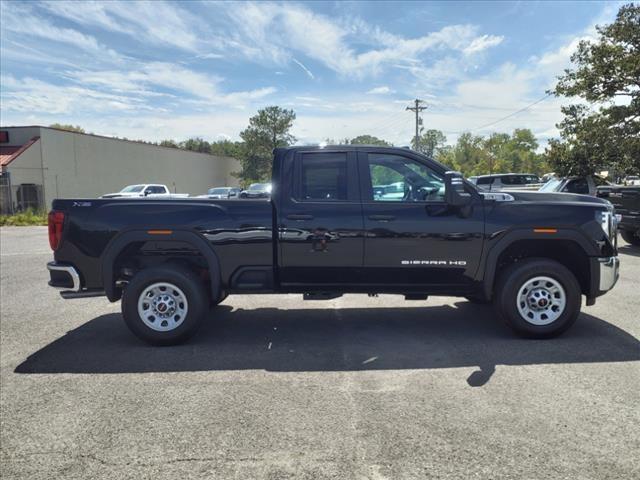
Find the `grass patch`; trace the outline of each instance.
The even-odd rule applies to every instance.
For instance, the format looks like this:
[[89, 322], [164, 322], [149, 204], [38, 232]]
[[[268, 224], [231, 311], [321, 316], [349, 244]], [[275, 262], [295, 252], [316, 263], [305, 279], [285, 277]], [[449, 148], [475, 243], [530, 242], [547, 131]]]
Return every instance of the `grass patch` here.
[[47, 213], [42, 211], [26, 210], [26, 211], [17, 213], [12, 215], [0, 215], [0, 226], [24, 226], [47, 225]]

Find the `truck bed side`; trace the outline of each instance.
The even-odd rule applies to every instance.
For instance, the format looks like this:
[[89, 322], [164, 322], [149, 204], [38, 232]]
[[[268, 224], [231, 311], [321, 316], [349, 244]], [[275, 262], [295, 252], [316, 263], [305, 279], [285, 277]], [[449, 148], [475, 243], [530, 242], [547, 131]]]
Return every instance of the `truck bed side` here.
[[53, 209], [65, 212], [65, 225], [62, 243], [54, 255], [56, 262], [73, 264], [79, 271], [83, 288], [93, 289], [104, 288], [102, 276], [102, 260], [105, 254], [119, 237], [133, 232], [152, 233], [154, 239], [135, 246], [146, 256], [189, 252], [189, 246], [175, 240], [177, 232], [189, 232], [205, 240], [217, 257], [220, 271], [220, 280], [224, 289], [229, 285], [234, 272], [243, 267], [250, 266], [273, 269], [273, 243], [272, 204], [267, 200], [261, 200], [155, 199], [151, 200], [139, 199], [65, 199], [53, 201]]

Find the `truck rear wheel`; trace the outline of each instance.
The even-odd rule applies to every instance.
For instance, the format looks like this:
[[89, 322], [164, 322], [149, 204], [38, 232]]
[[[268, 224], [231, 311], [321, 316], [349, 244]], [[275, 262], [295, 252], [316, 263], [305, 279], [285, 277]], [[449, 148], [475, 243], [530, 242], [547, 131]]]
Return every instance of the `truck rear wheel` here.
[[581, 290], [577, 279], [566, 267], [555, 261], [543, 259], [526, 259], [510, 266], [501, 274], [496, 289], [495, 305], [501, 317], [519, 335], [530, 338], [548, 338], [556, 336], [567, 330], [576, 320], [580, 312], [581, 302]]
[[639, 236], [633, 232], [628, 230], [620, 230], [620, 233], [623, 239], [628, 243], [635, 246], [640, 246], [640, 236]]
[[200, 325], [207, 310], [208, 298], [203, 285], [198, 276], [186, 268], [173, 265], [155, 267], [143, 270], [134, 276], [125, 290], [122, 301], [122, 314], [128, 328], [139, 338], [153, 345], [173, 345], [183, 342], [193, 335]]

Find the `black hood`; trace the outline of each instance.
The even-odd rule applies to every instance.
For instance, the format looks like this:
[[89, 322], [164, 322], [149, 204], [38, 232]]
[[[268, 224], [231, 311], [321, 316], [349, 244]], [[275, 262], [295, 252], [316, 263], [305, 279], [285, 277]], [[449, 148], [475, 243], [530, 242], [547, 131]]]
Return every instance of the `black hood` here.
[[574, 203], [589, 204], [593, 206], [601, 206], [606, 207], [611, 204], [606, 200], [596, 197], [587, 195], [567, 193], [553, 193], [533, 191], [512, 191], [511, 190], [502, 192], [513, 196], [516, 201], [556, 204], [567, 203]]

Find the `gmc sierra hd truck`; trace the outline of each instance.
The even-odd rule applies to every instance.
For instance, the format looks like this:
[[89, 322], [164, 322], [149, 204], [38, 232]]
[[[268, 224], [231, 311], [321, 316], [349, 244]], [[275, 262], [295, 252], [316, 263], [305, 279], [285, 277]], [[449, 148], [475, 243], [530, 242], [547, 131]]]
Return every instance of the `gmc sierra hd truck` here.
[[615, 215], [609, 201], [582, 195], [527, 192], [483, 192], [443, 165], [408, 149], [354, 146], [276, 148], [274, 155], [271, 198], [251, 200], [213, 200], [196, 198], [180, 200], [56, 199], [49, 215], [49, 238], [55, 261], [48, 264], [51, 286], [66, 289], [60, 293], [65, 298], [104, 296], [112, 302], [121, 300], [123, 319], [134, 334], [153, 345], [179, 344], [193, 334], [211, 307], [232, 294], [301, 293], [306, 300], [332, 299], [346, 293], [401, 294], [408, 300], [425, 300], [429, 295], [466, 297], [471, 302], [494, 304], [501, 318], [519, 335], [537, 338], [553, 337], [567, 330], [578, 318], [583, 294], [588, 306], [615, 285], [618, 275]]

